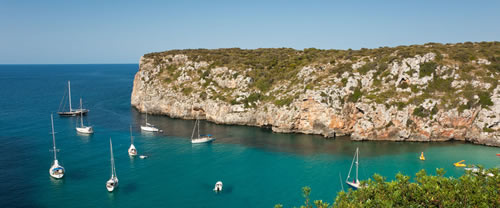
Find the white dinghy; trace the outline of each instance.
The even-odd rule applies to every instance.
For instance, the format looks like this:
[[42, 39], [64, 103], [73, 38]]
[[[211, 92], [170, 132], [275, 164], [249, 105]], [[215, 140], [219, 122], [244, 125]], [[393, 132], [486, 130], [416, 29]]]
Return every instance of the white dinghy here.
[[[199, 119], [197, 118], [195, 122], [195, 126], [194, 126], [191, 138], [191, 143], [195, 144], [198, 143], [206, 143], [214, 141], [216, 139], [209, 134], [205, 135], [200, 135], [199, 127], [199, 123], [200, 123]], [[194, 135], [197, 128], [197, 136], [195, 139]]]
[[81, 123], [80, 127], [76, 127], [76, 129], [78, 133], [89, 134], [93, 134], [94, 132], [92, 126], [85, 126], [83, 123], [83, 114], [82, 103], [82, 99], [80, 99], [80, 117]]
[[57, 152], [55, 140], [55, 136], [53, 120], [53, 116], [51, 113], [52, 136], [53, 138], [53, 147], [54, 157], [54, 161], [52, 165], [49, 170], [49, 172], [50, 176], [54, 178], [59, 179], [63, 177], [65, 173], [65, 169], [60, 165], [59, 164], [57, 158]]
[[217, 181], [219, 182], [216, 182], [214, 189], [215, 192], [221, 192], [223, 187], [223, 183], [221, 181]]
[[110, 179], [106, 182], [106, 187], [108, 191], [109, 192], [113, 192], [118, 186], [118, 179], [116, 175], [115, 165], [114, 160], [112, 144], [111, 137], [110, 139], [110, 143], [111, 161], [111, 170], [112, 174]]
[[131, 145], [128, 150], [129, 157], [130, 156], [132, 157], [137, 155], [137, 150], [135, 146], [134, 147], [134, 142], [132, 134], [132, 128], [130, 125], [130, 133], [131, 141]]

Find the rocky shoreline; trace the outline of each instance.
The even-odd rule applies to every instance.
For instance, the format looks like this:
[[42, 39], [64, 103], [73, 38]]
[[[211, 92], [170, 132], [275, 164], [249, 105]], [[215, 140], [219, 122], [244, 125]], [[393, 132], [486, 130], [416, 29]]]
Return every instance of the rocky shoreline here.
[[[187, 55], [177, 52], [157, 57], [141, 57], [138, 71], [135, 76], [131, 100], [131, 104], [141, 112], [165, 115], [174, 118], [189, 119], [200, 118], [219, 124], [245, 125], [270, 128], [275, 132], [317, 134], [329, 137], [349, 135], [352, 140], [430, 141], [442, 141], [457, 140], [492, 146], [500, 146], [500, 85], [493, 86], [489, 83], [478, 80], [464, 81], [458, 78], [460, 68], [452, 65], [443, 65], [435, 68], [436, 72], [429, 76], [418, 76], [423, 64], [436, 60], [436, 54], [432, 52], [389, 62], [384, 78], [374, 70], [370, 70], [363, 74], [358, 71], [368, 61], [351, 61], [352, 71], [324, 79], [319, 79], [332, 64], [314, 64], [303, 66], [296, 75], [301, 82], [290, 88], [291, 83], [285, 80], [274, 84], [270, 91], [264, 92], [251, 87], [255, 79], [247, 75], [252, 69], [238, 70], [223, 66], [216, 66], [206, 61], [194, 61]], [[491, 91], [490, 97], [492, 104], [486, 107], [477, 104], [465, 109], [451, 107], [445, 108], [442, 100], [431, 98], [423, 99], [418, 105], [410, 102], [415, 96], [409, 88], [400, 87], [403, 82], [424, 88], [435, 76], [445, 79], [452, 77], [451, 87], [457, 90], [466, 85], [471, 85], [477, 88]], [[394, 88], [394, 98], [390, 97], [379, 103], [373, 101], [378, 95], [371, 96], [367, 93], [390, 87]], [[473, 62], [478, 66], [491, 64], [488, 60], [478, 59]], [[351, 99], [358, 91], [365, 93], [357, 99]], [[264, 96], [276, 98], [275, 102], [266, 100]], [[256, 93], [260, 95], [260, 99], [251, 99]], [[401, 97], [396, 94], [411, 94], [407, 97]], [[375, 86], [378, 79], [383, 85]], [[223, 98], [230, 97], [234, 100], [228, 101]], [[470, 100], [461, 100], [464, 104]], [[480, 97], [474, 96], [478, 101]]]

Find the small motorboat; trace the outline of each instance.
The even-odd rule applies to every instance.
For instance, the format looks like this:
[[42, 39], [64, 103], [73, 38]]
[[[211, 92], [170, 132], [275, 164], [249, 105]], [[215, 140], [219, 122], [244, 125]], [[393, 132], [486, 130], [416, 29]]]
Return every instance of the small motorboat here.
[[218, 183], [217, 181], [213, 190], [216, 192], [218, 192], [222, 191], [223, 185], [224, 184], [220, 181], [218, 181]]
[[140, 157], [139, 155], [140, 159], [145, 159], [149, 157], [145, 155], [140, 155]]
[[420, 160], [425, 161], [425, 157], [423, 151], [420, 156]]
[[500, 153], [498, 153], [495, 155], [500, 157]]
[[458, 167], [466, 167], [466, 164], [461, 163], [465, 161], [466, 160], [462, 160], [453, 164], [455, 165], [453, 166]]

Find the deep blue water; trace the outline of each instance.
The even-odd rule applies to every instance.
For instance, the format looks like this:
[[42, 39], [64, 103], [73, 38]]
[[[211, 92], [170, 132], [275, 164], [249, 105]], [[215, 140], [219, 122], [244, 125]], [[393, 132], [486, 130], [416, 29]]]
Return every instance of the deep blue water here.
[[[328, 139], [319, 136], [295, 134], [278, 134], [266, 129], [251, 127], [218, 125], [202, 121], [201, 130], [216, 136], [217, 140], [212, 144], [192, 145], [189, 140], [194, 121], [173, 119], [163, 116], [148, 116], [148, 120], [166, 131], [160, 134], [142, 134], [139, 127], [145, 117], [130, 106], [130, 97], [134, 75], [139, 68], [136, 64], [121, 65], [0, 65], [0, 168], [0, 207], [220, 207], [272, 207], [279, 202], [288, 207], [302, 204], [301, 187], [309, 185], [312, 189], [311, 198], [332, 202], [338, 191], [342, 189], [339, 174], [345, 179], [356, 147], [360, 147], [360, 179], [366, 179], [376, 172], [392, 179], [397, 172], [413, 175], [420, 169], [426, 169], [428, 173], [435, 173], [435, 168], [445, 168], [447, 176], [459, 177], [464, 169], [454, 167], [451, 163], [464, 159], [466, 164], [481, 164], [487, 167], [499, 167], [500, 158], [495, 156], [500, 148], [475, 145], [458, 142], [432, 143], [374, 142], [353, 142], [346, 138]], [[68, 79], [72, 84], [73, 106], [78, 106], [78, 98], [83, 97], [84, 107], [91, 109], [85, 121], [94, 126], [95, 134], [91, 136], [79, 136], [74, 129], [78, 118], [62, 118], [55, 114], [55, 126], [59, 160], [66, 169], [66, 176], [61, 180], [51, 179], [48, 173], [52, 160], [50, 126], [50, 114], [57, 111], [67, 87]], [[108, 193], [104, 184], [110, 178], [109, 137], [113, 139], [117, 173], [121, 184], [114, 193]], [[140, 154], [150, 155], [148, 159], [131, 159], [128, 155], [130, 123], [132, 124], [135, 144]], [[224, 191], [219, 194], [213, 193], [212, 188], [218, 179], [224, 182]], [[427, 159], [424, 163], [417, 159], [423, 150]]]

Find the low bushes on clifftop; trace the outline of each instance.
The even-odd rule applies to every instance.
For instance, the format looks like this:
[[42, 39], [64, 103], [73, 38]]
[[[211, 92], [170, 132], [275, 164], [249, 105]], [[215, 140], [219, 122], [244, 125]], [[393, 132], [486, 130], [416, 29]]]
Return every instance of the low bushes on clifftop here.
[[[437, 169], [435, 176], [427, 174], [425, 170], [419, 171], [413, 180], [408, 176], [398, 173], [393, 181], [386, 181], [386, 178], [376, 174], [370, 179], [366, 181], [362, 181], [362, 186], [366, 185], [366, 187], [358, 190], [350, 190], [347, 192], [342, 191], [338, 193], [333, 206], [321, 200], [314, 200], [312, 203], [309, 197], [311, 190], [308, 186], [303, 188], [304, 204], [300, 208], [311, 208], [314, 206], [318, 208], [343, 207], [500, 207], [500, 174], [499, 170], [495, 168], [486, 170], [481, 169], [475, 173], [468, 171], [463, 175], [458, 178], [446, 177], [443, 169]], [[284, 208], [279, 203], [275, 208]], [[489, 176], [486, 174], [492, 174], [495, 176]]]

